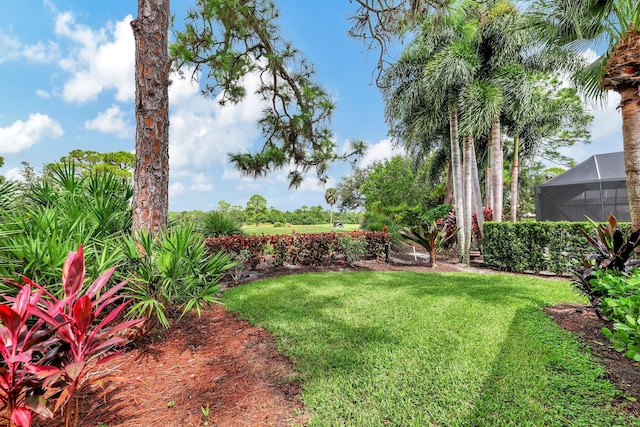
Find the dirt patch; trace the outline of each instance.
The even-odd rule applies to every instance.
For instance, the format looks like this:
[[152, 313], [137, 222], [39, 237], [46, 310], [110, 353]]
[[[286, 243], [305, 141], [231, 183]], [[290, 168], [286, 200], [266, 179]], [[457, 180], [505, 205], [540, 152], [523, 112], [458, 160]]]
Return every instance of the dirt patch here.
[[[252, 326], [228, 312], [220, 305], [203, 312], [201, 317], [188, 316], [167, 331], [148, 335], [125, 353], [108, 364], [105, 369], [116, 371], [112, 379], [99, 385], [80, 402], [81, 426], [95, 427], [101, 424], [108, 427], [187, 426], [285, 426], [305, 424], [304, 408], [299, 398], [301, 390], [296, 378], [296, 373], [290, 361], [275, 350], [273, 339], [267, 331]], [[607, 367], [610, 379], [625, 393], [616, 404], [622, 409], [640, 416], [640, 403], [631, 401], [640, 398], [640, 371], [637, 364], [610, 349], [600, 331], [603, 324], [588, 308], [576, 305], [562, 304], [544, 310], [562, 327], [578, 335]], [[353, 268], [339, 263], [321, 267], [287, 266], [272, 269], [264, 265], [255, 270], [243, 272], [241, 283], [277, 276], [310, 272], [367, 270], [380, 271], [458, 272], [491, 273], [488, 269], [466, 267], [450, 259], [440, 260], [434, 268], [426, 267], [424, 261], [410, 256], [391, 259], [390, 263], [373, 260], [360, 262]], [[63, 425], [49, 422], [41, 426], [56, 427]], [[209, 418], [202, 413], [208, 406]], [[229, 281], [228, 287], [239, 285]]]

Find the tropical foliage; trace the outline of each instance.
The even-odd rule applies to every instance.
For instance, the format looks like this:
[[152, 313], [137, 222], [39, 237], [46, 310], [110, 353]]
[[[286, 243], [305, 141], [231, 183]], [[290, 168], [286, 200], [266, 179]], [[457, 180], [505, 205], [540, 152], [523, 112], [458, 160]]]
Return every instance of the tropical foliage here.
[[[5, 301], [0, 306], [1, 331], [0, 352], [4, 366], [0, 374], [3, 384], [0, 388], [0, 400], [10, 415], [11, 422], [20, 427], [31, 426], [32, 412], [51, 418], [62, 407], [66, 426], [77, 425], [78, 415], [74, 410], [76, 393], [86, 384], [97, 379], [92, 373], [97, 366], [116, 355], [115, 349], [126, 340], [119, 333], [143, 321], [139, 319], [116, 323], [129, 302], [119, 292], [127, 283], [123, 282], [105, 289], [116, 267], [103, 272], [89, 287], [85, 285], [85, 264], [82, 245], [77, 251], [69, 253], [62, 271], [62, 285], [64, 292], [61, 298], [57, 298], [44, 287], [23, 276], [20, 282], [4, 280], [19, 290], [15, 298], [2, 294]], [[56, 405], [51, 409], [45, 396], [53, 396]]]

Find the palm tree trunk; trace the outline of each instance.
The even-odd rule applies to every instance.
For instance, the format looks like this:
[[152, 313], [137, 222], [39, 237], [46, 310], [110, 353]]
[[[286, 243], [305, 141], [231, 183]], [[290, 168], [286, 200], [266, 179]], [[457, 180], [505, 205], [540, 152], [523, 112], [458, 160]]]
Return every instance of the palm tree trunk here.
[[170, 0], [138, 0], [138, 17], [131, 23], [135, 40], [135, 70], [136, 92], [135, 96], [136, 140], [135, 145], [136, 159], [134, 175], [133, 214], [133, 231], [145, 229], [155, 234], [166, 227], [168, 222], [169, 142], [169, 103], [168, 96], [169, 74], [171, 62], [168, 53], [168, 28], [170, 9]]
[[449, 162], [446, 170], [445, 185], [445, 193], [443, 199], [443, 204], [448, 205], [452, 205], [454, 200], [453, 189], [453, 179], [452, 164], [453, 163]]
[[503, 178], [503, 171], [504, 157], [501, 136], [500, 119], [499, 114], [494, 120], [491, 129], [491, 154], [493, 158], [492, 163], [492, 174], [491, 178], [492, 186], [492, 207], [494, 220], [499, 222], [502, 220], [503, 202], [503, 189], [504, 185]]
[[627, 177], [626, 181], [632, 226], [633, 230], [640, 229], [640, 95], [637, 85], [618, 90], [621, 96], [620, 106], [622, 117], [622, 126], [625, 168]]
[[514, 139], [514, 148], [512, 164], [511, 179], [511, 222], [514, 223], [517, 221], [517, 211], [519, 196], [519, 186], [518, 182], [519, 178], [519, 148], [520, 142], [519, 137], [516, 136]]
[[456, 224], [459, 230], [457, 234], [459, 253], [460, 259], [464, 258], [465, 227], [463, 219], [464, 217], [464, 207], [462, 169], [460, 146], [458, 139], [458, 112], [456, 108], [450, 115], [450, 134], [451, 156], [451, 162], [453, 174], [453, 189], [456, 214]]
[[487, 148], [487, 164], [485, 170], [485, 206], [491, 207], [493, 210], [493, 181], [492, 183], [493, 176], [493, 172], [492, 161], [493, 163], [492, 148], [490, 144]]
[[473, 181], [472, 177], [473, 173], [473, 167], [472, 163], [473, 155], [473, 136], [466, 136], [464, 140], [464, 214], [463, 223], [466, 231], [465, 235], [463, 253], [463, 261], [466, 265], [470, 265], [470, 253], [472, 230], [472, 220], [473, 188]]
[[474, 141], [472, 139], [471, 143], [472, 145], [471, 150], [472, 156], [471, 163], [472, 169], [473, 191], [473, 207], [472, 211], [476, 211], [477, 222], [481, 240], [483, 236], [483, 226], [484, 220], [482, 200], [478, 171], [476, 154]]

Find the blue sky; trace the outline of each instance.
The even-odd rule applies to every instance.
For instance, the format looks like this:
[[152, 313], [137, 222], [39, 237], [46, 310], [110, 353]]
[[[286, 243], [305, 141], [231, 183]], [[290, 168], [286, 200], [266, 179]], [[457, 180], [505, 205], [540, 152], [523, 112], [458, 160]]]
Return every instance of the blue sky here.
[[[43, 164], [57, 160], [73, 149], [103, 151], [134, 150], [133, 76], [134, 50], [130, 21], [137, 13], [137, 1], [30, 0], [5, 4], [0, 20], [0, 155], [6, 159], [0, 175], [16, 177], [24, 160], [40, 171]], [[283, 210], [293, 210], [301, 206], [325, 205], [323, 192], [351, 170], [348, 165], [335, 165], [330, 172], [331, 180], [326, 186], [310, 175], [298, 190], [289, 190], [285, 170], [258, 180], [242, 177], [228, 162], [226, 154], [260, 146], [260, 133], [255, 123], [262, 109], [256, 98], [249, 96], [239, 105], [220, 108], [215, 99], [203, 98], [194, 84], [174, 77], [170, 92], [170, 211], [216, 209], [219, 200], [244, 206], [252, 194], [262, 194], [270, 205]], [[370, 148], [361, 165], [393, 155], [384, 120], [382, 98], [370, 79], [378, 56], [366, 52], [360, 42], [347, 37], [348, 17], [354, 6], [347, 0], [280, 0], [280, 24], [284, 38], [291, 41], [315, 67], [318, 81], [331, 93], [337, 103], [332, 122], [338, 146], [346, 145], [353, 138], [365, 140]], [[565, 153], [579, 162], [596, 153], [622, 150], [621, 119], [615, 108], [617, 100], [611, 95], [608, 107], [597, 111], [592, 130], [592, 144], [575, 147]], [[192, 0], [172, 0], [171, 5], [177, 26]]]

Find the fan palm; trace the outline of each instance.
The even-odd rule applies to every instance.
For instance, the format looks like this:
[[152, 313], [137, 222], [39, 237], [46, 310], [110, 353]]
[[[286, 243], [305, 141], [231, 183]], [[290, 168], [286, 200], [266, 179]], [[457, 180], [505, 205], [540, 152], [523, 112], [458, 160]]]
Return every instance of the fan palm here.
[[338, 197], [338, 193], [336, 189], [334, 188], [328, 188], [325, 193], [325, 200], [330, 207], [330, 224], [333, 224], [333, 205], [337, 204]]

